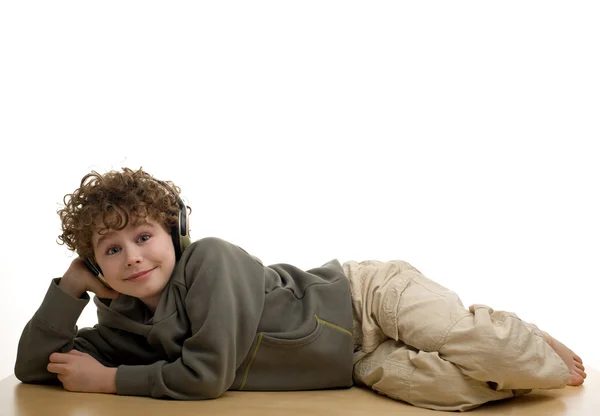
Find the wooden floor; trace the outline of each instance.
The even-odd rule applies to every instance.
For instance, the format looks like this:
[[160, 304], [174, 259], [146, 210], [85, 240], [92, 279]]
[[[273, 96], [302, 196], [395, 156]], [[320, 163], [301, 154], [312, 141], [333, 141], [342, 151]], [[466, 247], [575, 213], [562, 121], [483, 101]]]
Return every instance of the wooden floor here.
[[[438, 415], [447, 413], [418, 408], [386, 398], [366, 389], [355, 387], [344, 390], [297, 392], [228, 392], [217, 400], [188, 402], [160, 400], [145, 398], [95, 394], [69, 393], [59, 387], [39, 386], [22, 384], [12, 375], [0, 382], [0, 416], [125, 416], [236, 415], [260, 416], [303, 415], [342, 415], [346, 416], [374, 414], [405, 415]], [[600, 372], [590, 369], [585, 385], [580, 387], [568, 387], [562, 390], [536, 390], [528, 395], [506, 401], [489, 404], [467, 413], [479, 416], [491, 415], [516, 416], [600, 416]]]

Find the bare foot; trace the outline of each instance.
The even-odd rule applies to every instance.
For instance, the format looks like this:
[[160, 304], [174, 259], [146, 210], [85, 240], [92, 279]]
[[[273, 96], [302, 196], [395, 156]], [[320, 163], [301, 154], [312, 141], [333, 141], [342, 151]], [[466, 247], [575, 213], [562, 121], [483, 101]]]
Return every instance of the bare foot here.
[[543, 336], [546, 341], [562, 359], [568, 367], [570, 375], [569, 376], [568, 385], [573, 386], [577, 386], [583, 384], [584, 380], [587, 376], [581, 358], [566, 346], [551, 336], [547, 333], [542, 331]]

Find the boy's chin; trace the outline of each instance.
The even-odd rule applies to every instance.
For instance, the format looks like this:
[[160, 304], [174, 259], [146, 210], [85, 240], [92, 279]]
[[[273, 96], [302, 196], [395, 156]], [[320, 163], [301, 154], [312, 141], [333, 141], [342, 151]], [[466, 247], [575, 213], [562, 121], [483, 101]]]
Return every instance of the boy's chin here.
[[163, 285], [147, 285], [146, 287], [140, 288], [136, 290], [129, 290], [128, 293], [129, 296], [135, 297], [143, 301], [149, 298], [159, 298], [164, 290], [167, 284]]

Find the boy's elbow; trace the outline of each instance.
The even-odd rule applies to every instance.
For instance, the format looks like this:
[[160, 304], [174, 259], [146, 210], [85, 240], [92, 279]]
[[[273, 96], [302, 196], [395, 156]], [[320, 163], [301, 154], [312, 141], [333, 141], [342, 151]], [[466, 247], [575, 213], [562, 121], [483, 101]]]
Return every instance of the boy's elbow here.
[[228, 389], [223, 380], [215, 380], [212, 382], [207, 382], [205, 381], [196, 385], [195, 392], [190, 394], [189, 400], [211, 400], [216, 399], [222, 396]]
[[20, 381], [24, 383], [28, 383], [32, 382], [33, 378], [32, 377], [33, 375], [31, 371], [26, 367], [22, 361], [17, 359], [17, 360], [14, 367], [14, 374], [16, 378]]
[[26, 371], [25, 370], [21, 368], [16, 366], [14, 370], [14, 374], [17, 379], [22, 382], [30, 384], [31, 383], [39, 383], [39, 379], [34, 373]]
[[14, 374], [16, 378], [20, 381], [24, 383], [31, 384], [54, 384], [58, 381], [57, 376], [49, 372], [44, 369], [44, 371], [40, 371], [32, 368], [25, 363], [18, 360], [15, 365], [14, 370]]
[[192, 391], [188, 391], [184, 393], [177, 398], [185, 400], [211, 400], [216, 399], [223, 395], [227, 390], [218, 385], [210, 385], [206, 384], [201, 386], [197, 385], [193, 392]]
[[226, 390], [219, 389], [215, 388], [212, 388], [205, 392], [204, 397], [204, 399], [209, 400], [216, 399], [223, 395], [224, 394]]

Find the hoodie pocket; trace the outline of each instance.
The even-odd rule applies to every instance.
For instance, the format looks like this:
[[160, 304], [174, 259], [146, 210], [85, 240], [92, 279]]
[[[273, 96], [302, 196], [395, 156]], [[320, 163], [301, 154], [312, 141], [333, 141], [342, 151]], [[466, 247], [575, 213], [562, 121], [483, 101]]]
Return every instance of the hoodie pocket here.
[[263, 332], [257, 334], [255, 341], [248, 358], [240, 369], [239, 375], [241, 379], [239, 383], [239, 390], [305, 390], [344, 387], [352, 386], [352, 366], [353, 344], [351, 332], [346, 329], [319, 318], [315, 314], [315, 329], [309, 334], [299, 339], [286, 339], [278, 338]]

